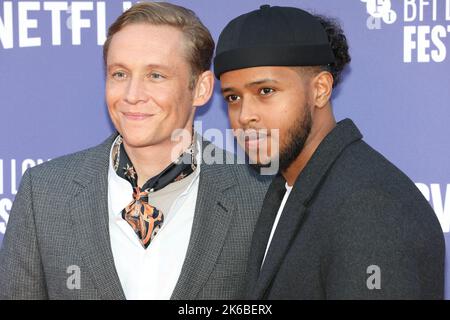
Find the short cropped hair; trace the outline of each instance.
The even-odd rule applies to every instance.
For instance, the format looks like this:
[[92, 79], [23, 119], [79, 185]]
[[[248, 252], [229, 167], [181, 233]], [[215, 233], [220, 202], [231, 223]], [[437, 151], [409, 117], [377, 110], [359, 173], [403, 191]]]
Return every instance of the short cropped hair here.
[[135, 4], [116, 19], [116, 20], [109, 28], [106, 40], [103, 47], [103, 58], [106, 66], [108, 52], [110, 43], [114, 35], [128, 25], [143, 23], [147, 23], [153, 25], [171, 26], [181, 31], [185, 38], [186, 50], [186, 57], [191, 68], [192, 77], [191, 78], [190, 88], [194, 88], [197, 77], [203, 72], [210, 69], [212, 56], [214, 51], [214, 41], [209, 31], [203, 24], [193, 11], [180, 6], [164, 2], [145, 2]]

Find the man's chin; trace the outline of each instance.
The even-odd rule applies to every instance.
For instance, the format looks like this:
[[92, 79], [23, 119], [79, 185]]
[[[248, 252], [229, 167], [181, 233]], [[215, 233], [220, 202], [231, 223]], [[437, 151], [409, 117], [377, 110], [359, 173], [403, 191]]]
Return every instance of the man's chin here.
[[128, 134], [124, 134], [126, 135], [122, 135], [123, 141], [126, 146], [133, 148], [143, 148], [155, 145], [155, 141], [151, 139], [139, 136], [130, 135]]
[[261, 172], [261, 169], [275, 168], [274, 164], [275, 165], [277, 165], [278, 161], [275, 161], [278, 159], [266, 158], [262, 158], [264, 159], [259, 158], [255, 159], [247, 157], [247, 163], [254, 169], [259, 172]]

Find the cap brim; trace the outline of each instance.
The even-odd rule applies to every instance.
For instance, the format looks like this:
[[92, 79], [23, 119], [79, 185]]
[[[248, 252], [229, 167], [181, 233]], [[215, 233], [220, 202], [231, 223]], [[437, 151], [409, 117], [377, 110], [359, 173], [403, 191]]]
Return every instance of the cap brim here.
[[226, 51], [219, 54], [214, 58], [214, 72], [217, 79], [219, 79], [221, 74], [234, 70], [262, 66], [311, 66], [326, 65], [335, 62], [335, 57], [328, 43], [321, 45], [293, 45], [258, 47], [254, 47], [242, 48]]

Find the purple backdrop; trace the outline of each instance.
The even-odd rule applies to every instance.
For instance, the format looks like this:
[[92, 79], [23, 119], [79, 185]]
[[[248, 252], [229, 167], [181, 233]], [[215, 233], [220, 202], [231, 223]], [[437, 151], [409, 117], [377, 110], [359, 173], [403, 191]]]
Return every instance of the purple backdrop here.
[[[335, 94], [333, 103], [337, 119], [351, 117], [361, 129], [367, 141], [411, 177], [433, 207], [440, 221], [450, 248], [450, 149], [447, 141], [450, 134], [449, 84], [450, 76], [450, 1], [380, 0], [284, 0], [265, 2], [274, 5], [297, 6], [317, 13], [338, 17], [346, 33], [351, 49], [352, 61], [340, 89]], [[24, 169], [46, 160], [100, 143], [113, 131], [104, 101], [104, 83], [101, 49], [105, 29], [131, 1], [0, 1], [0, 244], [3, 237], [10, 209]], [[200, 17], [216, 39], [227, 22], [238, 15], [258, 8], [263, 2], [232, 0], [222, 1], [187, 0], [173, 2], [193, 9]], [[226, 109], [217, 87], [211, 102], [199, 112], [196, 121], [202, 121], [203, 130], [217, 128], [224, 130], [229, 127], [226, 115]], [[447, 267], [446, 296], [450, 299], [450, 267]], [[447, 248], [447, 262], [450, 253]]]

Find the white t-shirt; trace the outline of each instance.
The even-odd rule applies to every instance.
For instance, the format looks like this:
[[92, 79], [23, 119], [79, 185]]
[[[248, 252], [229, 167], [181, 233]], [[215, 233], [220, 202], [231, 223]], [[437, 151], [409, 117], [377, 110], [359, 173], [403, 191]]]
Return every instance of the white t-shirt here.
[[263, 260], [261, 265], [261, 269], [264, 264], [265, 258], [269, 249], [272, 239], [276, 229], [284, 208], [289, 196], [292, 189], [292, 186], [288, 186], [287, 182], [285, 185], [286, 191], [276, 216], [270, 235], [266, 248]]

